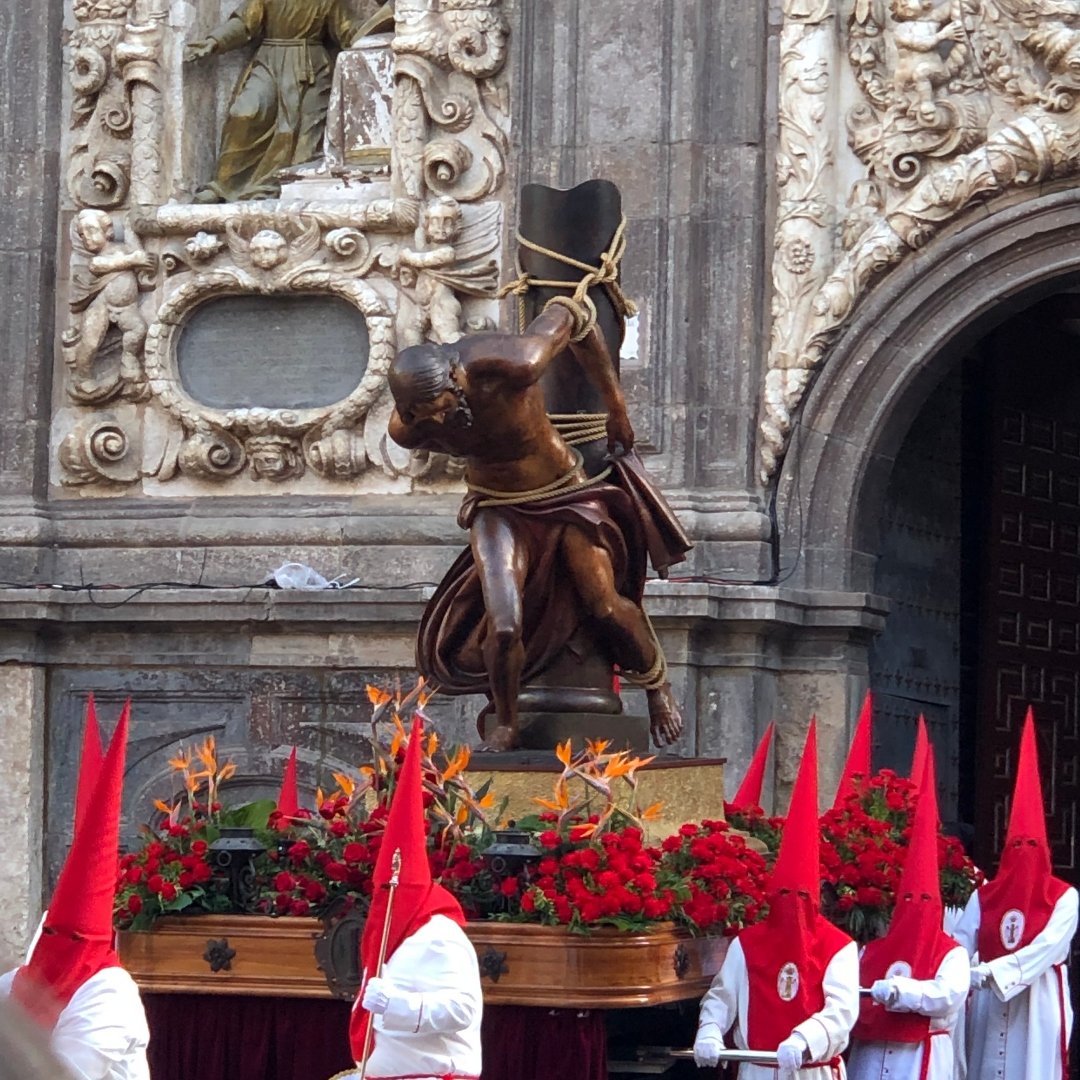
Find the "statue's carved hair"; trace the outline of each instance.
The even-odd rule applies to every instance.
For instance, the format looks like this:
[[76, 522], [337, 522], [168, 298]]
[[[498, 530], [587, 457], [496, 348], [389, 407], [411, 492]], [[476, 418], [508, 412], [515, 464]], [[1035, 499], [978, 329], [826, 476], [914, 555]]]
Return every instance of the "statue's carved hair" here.
[[445, 391], [457, 389], [450, 373], [460, 360], [456, 350], [446, 346], [426, 343], [405, 348], [396, 356], [388, 374], [389, 387], [399, 410], [410, 411], [415, 404], [432, 400]]

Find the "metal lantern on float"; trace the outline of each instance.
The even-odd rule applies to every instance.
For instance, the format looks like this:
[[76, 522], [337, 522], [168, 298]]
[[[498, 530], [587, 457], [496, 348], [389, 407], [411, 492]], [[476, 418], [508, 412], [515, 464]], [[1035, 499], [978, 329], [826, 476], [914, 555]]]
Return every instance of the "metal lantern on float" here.
[[245, 912], [252, 910], [257, 894], [255, 861], [267, 850], [255, 835], [254, 829], [247, 827], [222, 827], [220, 837], [209, 845], [210, 864], [217, 879], [225, 883], [227, 894], [235, 910]]
[[[516, 878], [524, 885], [529, 881], [532, 869], [544, 853], [531, 843], [531, 833], [516, 827], [512, 820], [506, 829], [494, 831], [494, 842], [482, 853], [482, 862], [492, 876], [498, 894], [498, 887], [505, 879]], [[505, 906], [506, 900], [505, 896], [501, 902]]]

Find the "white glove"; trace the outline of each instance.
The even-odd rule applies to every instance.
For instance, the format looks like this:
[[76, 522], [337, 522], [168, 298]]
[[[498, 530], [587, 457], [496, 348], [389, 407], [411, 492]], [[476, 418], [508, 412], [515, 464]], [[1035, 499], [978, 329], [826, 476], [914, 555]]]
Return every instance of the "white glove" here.
[[364, 1010], [375, 1015], [383, 1015], [389, 1007], [390, 1001], [393, 994], [391, 985], [384, 979], [373, 977], [366, 982], [361, 1004]]
[[970, 979], [970, 984], [972, 989], [982, 989], [991, 976], [991, 970], [988, 964], [978, 964], [971, 968]]
[[722, 1038], [715, 1035], [703, 1035], [699, 1034], [693, 1046], [693, 1050], [695, 1065], [699, 1067], [716, 1067], [719, 1061], [719, 1056], [724, 1047]]
[[777, 1048], [777, 1066], [781, 1076], [795, 1076], [804, 1062], [806, 1052], [809, 1047], [804, 1037], [798, 1033], [793, 1033], [787, 1039], [781, 1042]]
[[872, 984], [871, 991], [871, 996], [873, 1001], [881, 1005], [888, 1006], [894, 1003], [899, 996], [899, 992], [890, 978], [882, 980], [877, 980]]

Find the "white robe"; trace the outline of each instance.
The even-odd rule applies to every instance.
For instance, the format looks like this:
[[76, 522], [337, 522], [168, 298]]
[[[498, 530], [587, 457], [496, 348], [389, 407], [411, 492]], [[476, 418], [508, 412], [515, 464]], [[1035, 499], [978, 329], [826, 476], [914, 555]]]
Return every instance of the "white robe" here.
[[368, 1060], [367, 1080], [383, 1080], [403, 1076], [439, 1080], [444, 1076], [479, 1077], [481, 1072], [481, 1024], [483, 999], [478, 963], [474, 946], [459, 925], [445, 916], [436, 915], [400, 944], [383, 968], [382, 977], [406, 994], [403, 1000], [394, 999], [385, 1014], [374, 1018], [374, 1048]]
[[[1058, 900], [1046, 926], [1029, 944], [989, 962], [991, 977], [982, 989], [972, 991], [968, 1007], [967, 1050], [967, 1075], [972, 1080], [1062, 1080], [1061, 1057], [1061, 1015], [1064, 1008], [1066, 1043], [1071, 1034], [1073, 1018], [1071, 1001], [1064, 966], [1078, 924], [1078, 894], [1070, 887]], [[973, 958], [977, 950], [981, 913], [979, 893], [974, 892], [954, 933]]]
[[[852, 941], [838, 951], [825, 970], [823, 984], [825, 1001], [823, 1009], [794, 1028], [808, 1043], [812, 1062], [827, 1061], [840, 1055], [847, 1046], [849, 1035], [859, 1013], [858, 982], [858, 951]], [[749, 987], [745, 955], [737, 937], [731, 944], [721, 968], [701, 1003], [698, 1034], [709, 1034], [721, 1039], [734, 1024], [734, 1046], [746, 1050], [747, 1014]], [[777, 1070], [771, 1066], [743, 1064], [739, 1066], [739, 1080], [776, 1080]], [[814, 1068], [801, 1068], [798, 1073], [799, 1080], [833, 1080], [837, 1074], [828, 1065]], [[838, 1075], [844, 1077], [844, 1064], [840, 1062]]]
[[[61, 1012], [50, 1036], [50, 1049], [74, 1080], [149, 1080], [147, 1057], [149, 1034], [145, 1014], [137, 986], [127, 971], [117, 966], [103, 970], [86, 981], [75, 993]], [[9, 997], [15, 970], [0, 976], [0, 997]]]
[[[960, 945], [949, 951], [942, 960], [933, 979], [925, 980], [897, 977], [893, 980], [899, 992], [899, 1001], [887, 1007], [890, 1012], [917, 1013], [931, 1018], [930, 1030], [943, 1032], [930, 1038], [930, 1056], [927, 1075], [928, 1080], [954, 1080], [954, 1060], [951, 1030], [956, 1016], [966, 998], [970, 983], [970, 968], [966, 950]], [[849, 1080], [920, 1080], [925, 1043], [865, 1041], [854, 1039], [848, 1065]]]

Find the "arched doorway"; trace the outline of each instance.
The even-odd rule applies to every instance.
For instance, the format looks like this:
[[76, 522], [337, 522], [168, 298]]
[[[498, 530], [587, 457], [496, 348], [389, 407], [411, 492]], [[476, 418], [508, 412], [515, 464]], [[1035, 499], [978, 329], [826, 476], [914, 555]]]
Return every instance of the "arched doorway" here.
[[944, 816], [976, 822], [975, 853], [991, 869], [1004, 825], [1020, 722], [1028, 699], [1036, 705], [1055, 858], [1062, 875], [1077, 881], [1076, 832], [1080, 806], [1080, 606], [1080, 544], [1068, 547], [1080, 523], [1071, 489], [1080, 483], [1080, 445], [1074, 468], [1069, 450], [1080, 433], [1080, 203], [1080, 192], [1060, 191], [1004, 208], [937, 240], [884, 280], [860, 308], [809, 394], [779, 481], [782, 564], [792, 568], [789, 584], [806, 589], [883, 593], [893, 602], [884, 633], [871, 650], [869, 668], [883, 706], [878, 762], [906, 770], [918, 711], [931, 719], [942, 759]]

